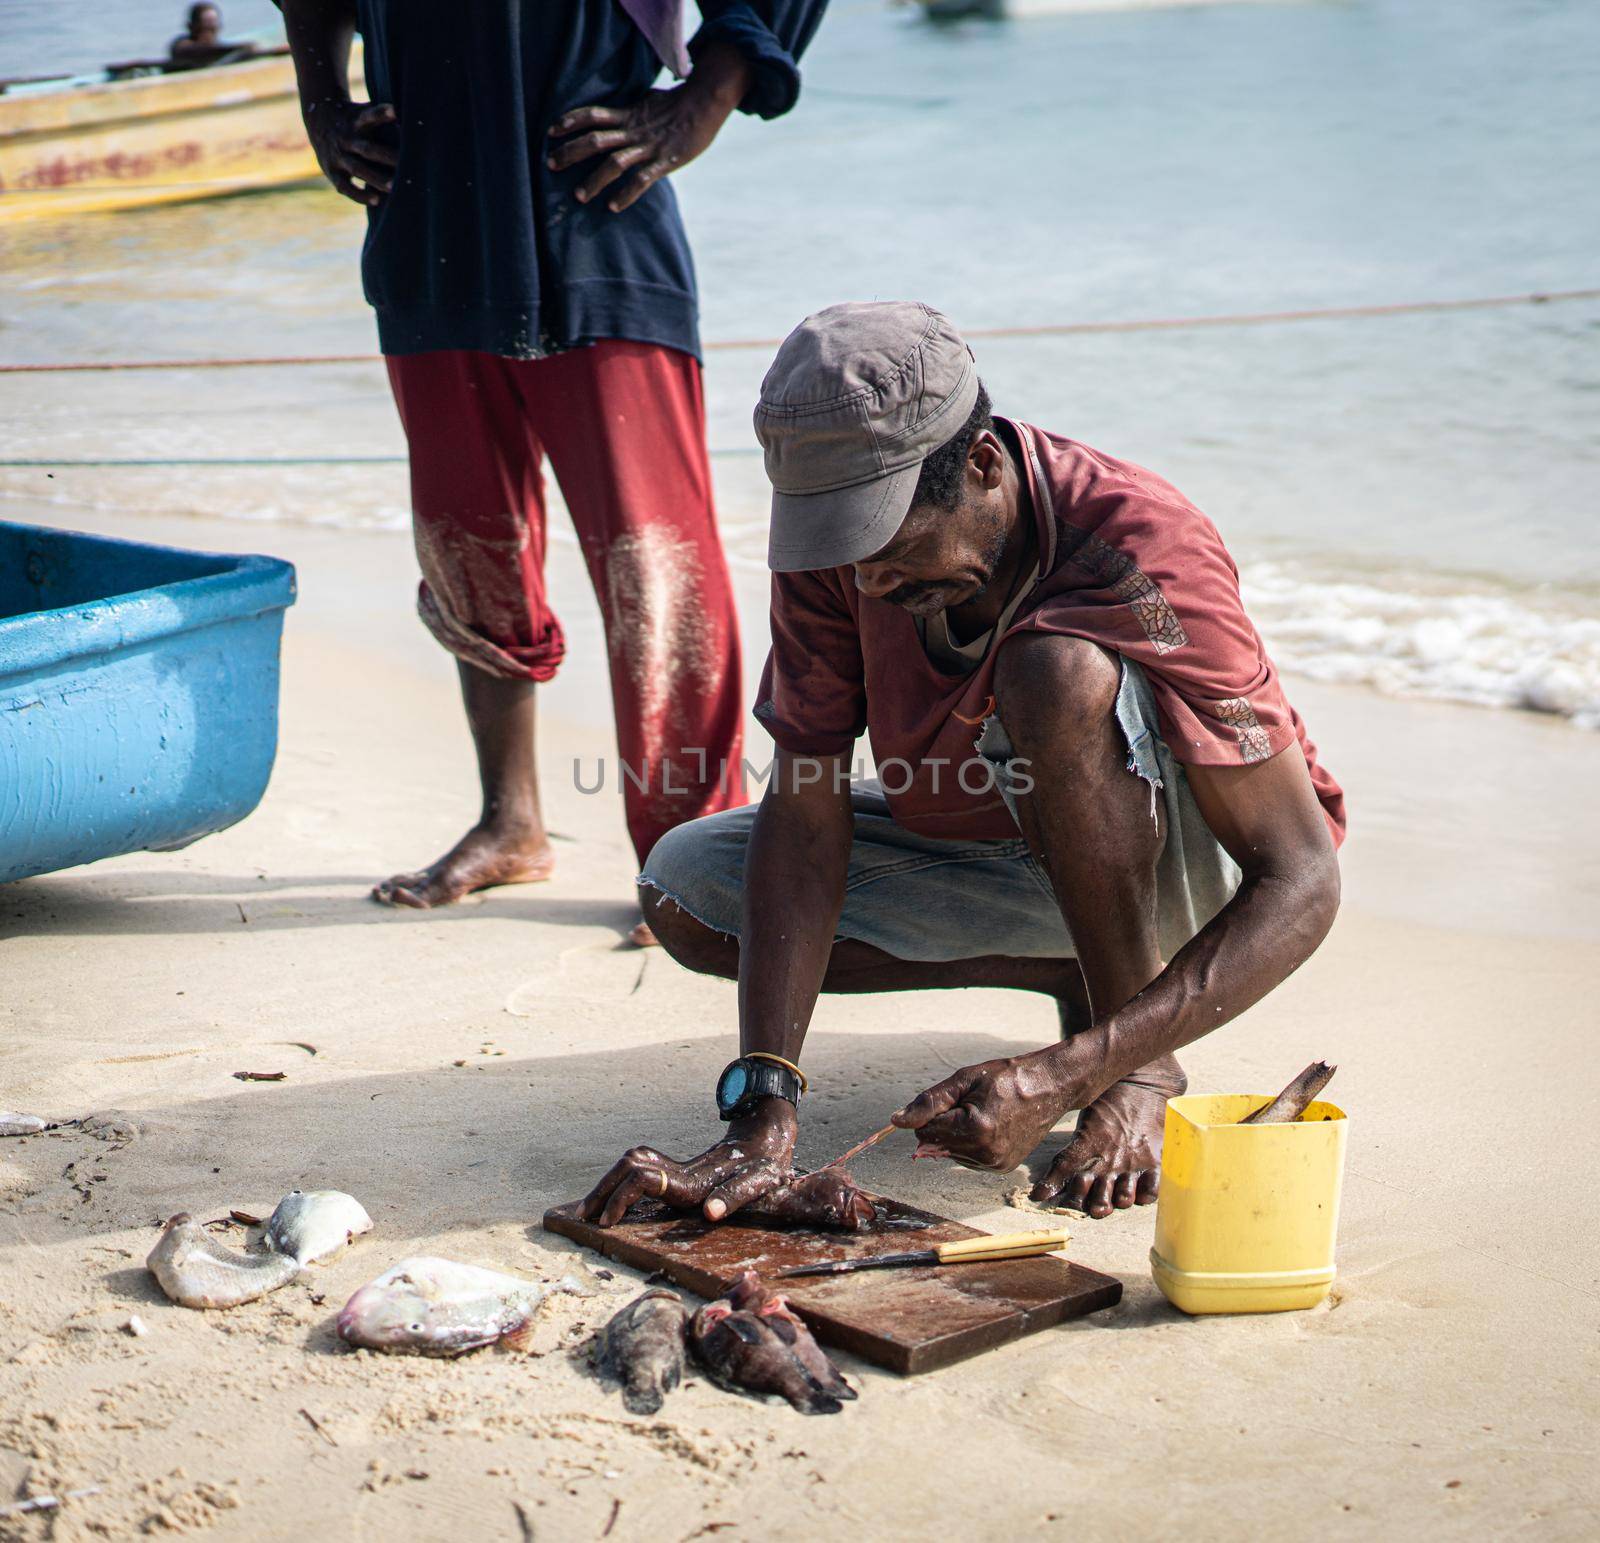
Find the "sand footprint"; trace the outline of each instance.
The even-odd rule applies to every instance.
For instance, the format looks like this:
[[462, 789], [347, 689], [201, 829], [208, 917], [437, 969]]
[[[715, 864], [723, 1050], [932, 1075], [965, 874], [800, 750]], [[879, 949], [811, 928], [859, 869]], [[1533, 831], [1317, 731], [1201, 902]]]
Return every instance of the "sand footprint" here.
[[507, 995], [505, 1012], [518, 1017], [537, 1017], [552, 1000], [616, 1001], [625, 999], [637, 993], [652, 958], [650, 951], [606, 945], [586, 945], [565, 950], [556, 961], [554, 968], [518, 985]]

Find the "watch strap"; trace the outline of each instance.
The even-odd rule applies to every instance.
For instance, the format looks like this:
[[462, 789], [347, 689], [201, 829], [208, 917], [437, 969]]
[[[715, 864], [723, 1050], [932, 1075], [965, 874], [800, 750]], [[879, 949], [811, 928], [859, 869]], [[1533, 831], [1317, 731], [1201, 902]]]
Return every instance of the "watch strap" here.
[[755, 1101], [763, 1097], [774, 1096], [784, 1098], [796, 1107], [804, 1090], [804, 1078], [784, 1064], [753, 1056], [739, 1057], [724, 1073], [724, 1078], [733, 1066], [743, 1067], [747, 1079], [745, 1090], [736, 1103], [725, 1107], [719, 1105], [719, 1112], [723, 1120], [730, 1120], [748, 1112]]

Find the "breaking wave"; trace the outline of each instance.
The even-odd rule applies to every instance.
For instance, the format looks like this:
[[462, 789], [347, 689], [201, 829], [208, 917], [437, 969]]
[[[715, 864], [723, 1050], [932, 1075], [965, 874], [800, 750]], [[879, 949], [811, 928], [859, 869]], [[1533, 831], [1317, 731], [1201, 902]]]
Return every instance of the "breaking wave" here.
[[[1287, 671], [1321, 681], [1365, 686], [1388, 694], [1552, 713], [1585, 730], [1600, 730], [1600, 594], [1551, 586], [1512, 586], [1441, 575], [1434, 582], [1412, 569], [1405, 584], [1285, 560], [1242, 564], [1243, 597], [1276, 662]], [[403, 463], [392, 468], [285, 467], [266, 487], [236, 474], [188, 474], [179, 501], [170, 477], [119, 477], [75, 486], [62, 478], [41, 496], [34, 473], [25, 493], [18, 477], [0, 475], [0, 507], [15, 502], [126, 513], [188, 513], [268, 524], [320, 525], [375, 533], [409, 531]], [[766, 512], [739, 514], [745, 500], [736, 497], [720, 523], [731, 567], [765, 585]], [[757, 591], [741, 580], [750, 647], [758, 646]], [[550, 536], [560, 545], [576, 545], [565, 513], [553, 509]]]
[[1279, 667], [1317, 680], [1368, 686], [1388, 694], [1538, 711], [1564, 717], [1580, 728], [1600, 731], [1600, 607], [1590, 597], [1541, 589], [1426, 592], [1310, 575], [1288, 564], [1262, 562], [1244, 566], [1241, 576], [1245, 602]]

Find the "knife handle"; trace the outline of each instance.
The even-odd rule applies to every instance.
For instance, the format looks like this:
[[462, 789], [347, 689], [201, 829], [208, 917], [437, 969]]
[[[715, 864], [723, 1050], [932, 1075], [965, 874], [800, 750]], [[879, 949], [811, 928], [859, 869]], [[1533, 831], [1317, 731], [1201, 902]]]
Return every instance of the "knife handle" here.
[[1044, 1254], [1066, 1246], [1071, 1234], [1065, 1227], [1043, 1231], [998, 1235], [986, 1235], [937, 1245], [935, 1251], [941, 1264], [961, 1261], [976, 1262], [984, 1260], [1029, 1257]]

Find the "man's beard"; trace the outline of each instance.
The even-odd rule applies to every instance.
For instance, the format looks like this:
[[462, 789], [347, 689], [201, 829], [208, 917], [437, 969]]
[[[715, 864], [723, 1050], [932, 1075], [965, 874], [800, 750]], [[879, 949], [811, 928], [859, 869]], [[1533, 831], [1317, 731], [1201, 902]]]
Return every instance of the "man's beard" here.
[[[984, 578], [972, 593], [962, 596], [957, 604], [966, 604], [981, 598], [987, 591], [1003, 555], [1006, 541], [1006, 532], [1002, 525], [993, 531], [980, 560]], [[923, 601], [950, 588], [948, 583], [921, 581], [912, 581], [899, 586], [883, 598], [906, 609], [912, 609], [915, 602]], [[950, 602], [946, 602], [939, 610], [948, 608]], [[930, 611], [916, 614], [935, 614]]]

